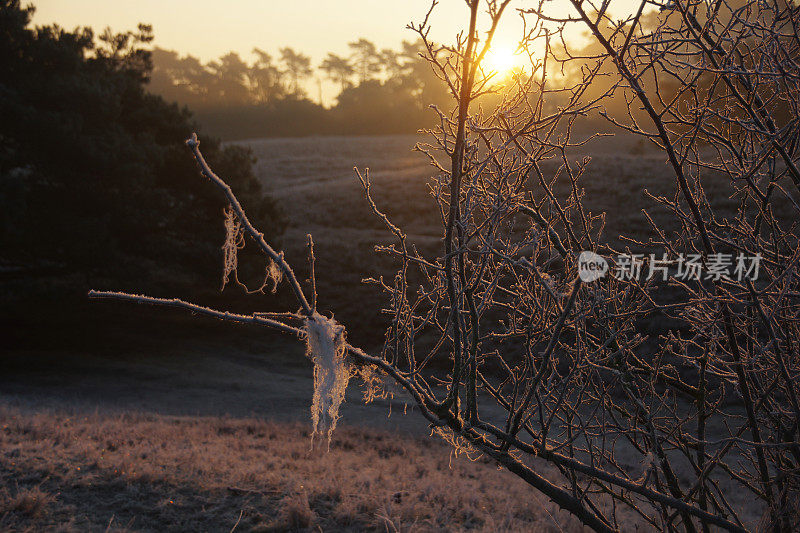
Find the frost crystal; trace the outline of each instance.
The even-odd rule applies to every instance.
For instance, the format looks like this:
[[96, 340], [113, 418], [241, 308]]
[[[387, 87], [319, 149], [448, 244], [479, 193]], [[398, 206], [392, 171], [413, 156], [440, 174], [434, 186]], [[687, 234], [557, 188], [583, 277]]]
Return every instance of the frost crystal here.
[[245, 289], [246, 293], [262, 292], [269, 282], [273, 283], [270, 291], [274, 294], [283, 278], [283, 272], [278, 264], [270, 258], [265, 270], [265, 277], [260, 287], [252, 291], [238, 279], [238, 251], [243, 249], [245, 245], [244, 230], [233, 209], [230, 205], [224, 212], [225, 216], [224, 224], [226, 235], [225, 241], [222, 247], [223, 253], [223, 261], [222, 290], [231, 280], [231, 274], [236, 283]]
[[262, 287], [266, 285], [267, 281], [271, 281], [273, 285], [271, 291], [274, 294], [277, 290], [278, 286], [283, 278], [283, 273], [278, 264], [271, 260], [266, 270], [266, 277], [264, 283]]
[[346, 357], [345, 344], [345, 328], [332, 319], [327, 318], [315, 312], [305, 323], [307, 354], [314, 363], [314, 390], [311, 411], [313, 425], [312, 442], [315, 435], [327, 434], [328, 444], [339, 417], [339, 409], [344, 398], [347, 385], [352, 374], [352, 368]]
[[223, 263], [222, 289], [226, 286], [229, 281], [231, 273], [235, 273], [237, 266], [238, 250], [242, 248], [244, 244], [244, 238], [241, 224], [237, 219], [232, 206], [224, 210], [225, 218], [224, 224], [226, 233], [226, 238], [222, 248], [224, 256]]

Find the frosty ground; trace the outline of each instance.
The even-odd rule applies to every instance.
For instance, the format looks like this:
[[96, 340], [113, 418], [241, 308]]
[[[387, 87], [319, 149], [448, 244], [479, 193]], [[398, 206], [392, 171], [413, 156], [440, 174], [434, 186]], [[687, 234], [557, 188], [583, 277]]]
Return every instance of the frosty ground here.
[[574, 523], [516, 479], [486, 461], [453, 456], [448, 446], [431, 436], [419, 416], [400, 402], [379, 401], [368, 407], [359, 403], [357, 386], [351, 393], [328, 453], [323, 446], [311, 451], [309, 409], [312, 387], [310, 366], [303, 362], [300, 344], [267, 335], [265, 342], [227, 348], [209, 341], [191, 341], [159, 347], [154, 340], [135, 347], [99, 349], [93, 354], [23, 352], [5, 355], [0, 388], [0, 530], [228, 531], [309, 530], [554, 530], [575, 528]]
[[[255, 328], [225, 325], [164, 310], [114, 303], [89, 303], [76, 309], [23, 311], [9, 322], [0, 365], [0, 530], [230, 531], [271, 530], [550, 530], [575, 529], [575, 523], [512, 476], [487, 461], [454, 456], [447, 445], [434, 436], [419, 415], [399, 397], [363, 406], [357, 384], [353, 383], [329, 452], [311, 451], [309, 408], [312, 394], [312, 368], [299, 341]], [[373, 167], [373, 176], [390, 186], [380, 194], [400, 194], [409, 208], [420, 212], [428, 169], [421, 157], [410, 152], [416, 136], [370, 138], [324, 138], [250, 141], [260, 159], [258, 169], [266, 190], [284, 202], [290, 225], [282, 241], [288, 255], [303, 256], [306, 231], [314, 234], [319, 245], [320, 307], [362, 321], [353, 332], [375, 348], [369, 306], [381, 296], [359, 284], [363, 271], [376, 268], [369, 242], [383, 237], [368, 219], [352, 174], [353, 165]]]

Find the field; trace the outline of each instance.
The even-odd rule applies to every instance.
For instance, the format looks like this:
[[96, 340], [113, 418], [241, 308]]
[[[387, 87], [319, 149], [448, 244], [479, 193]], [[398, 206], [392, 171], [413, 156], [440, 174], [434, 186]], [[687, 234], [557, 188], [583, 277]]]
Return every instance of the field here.
[[[257, 174], [268, 193], [278, 199], [290, 222], [282, 241], [288, 258], [302, 269], [306, 261], [306, 234], [311, 233], [315, 241], [320, 307], [335, 313], [338, 320], [347, 325], [350, 338], [360, 345], [372, 346], [381, 342], [385, 322], [375, 310], [384, 302], [375, 287], [361, 284], [363, 278], [394, 274], [395, 261], [374, 252], [374, 246], [393, 244], [394, 238], [379, 219], [372, 214], [354, 171], [355, 166], [363, 173], [369, 167], [374, 201], [419, 249], [432, 255], [441, 254], [441, 228], [435, 204], [427, 185], [433, 170], [423, 154], [411, 150], [416, 143], [428, 142], [424, 136], [401, 135], [380, 137], [314, 137], [306, 139], [271, 139], [246, 141], [241, 144], [251, 147], [258, 158]], [[584, 204], [591, 213], [605, 213], [605, 238], [615, 247], [622, 248], [629, 244], [618, 237], [622, 234], [644, 241], [652, 237], [641, 209], [646, 207], [653, 218], [669, 227], [669, 215], [645, 195], [644, 188], [655, 194], [667, 194], [675, 189], [663, 156], [643, 149], [636, 139], [626, 135], [596, 138], [570, 155], [572, 160], [592, 159], [582, 181], [585, 191]], [[569, 193], [568, 187], [563, 183], [555, 188], [563, 200]], [[545, 161], [542, 168], [555, 174], [557, 163]]]
[[0, 410], [0, 441], [3, 451], [0, 496], [0, 530], [44, 530], [182, 531], [385, 530], [410, 530], [435, 531], [461, 529], [519, 531], [524, 529], [544, 531], [575, 530], [571, 520], [483, 459], [474, 464], [463, 458], [453, 458], [444, 444], [365, 428], [342, 427], [326, 452], [324, 442], [311, 451], [307, 423], [275, 423], [260, 419], [225, 417], [175, 417], [141, 413], [119, 414], [90, 414], [6, 406]]
[[[308, 410], [311, 398], [311, 369], [298, 342], [248, 327], [231, 327], [169, 311], [111, 303], [92, 303], [70, 313], [40, 312], [35, 319], [21, 319], [7, 339], [0, 365], [0, 530], [129, 531], [196, 530], [220, 531], [315, 530], [496, 530], [573, 531], [581, 528], [514, 477], [486, 461], [454, 456], [401, 397], [364, 406], [353, 389], [329, 452], [311, 449]], [[411, 136], [247, 140], [258, 158], [257, 173], [268, 193], [278, 199], [289, 220], [282, 244], [290, 261], [304, 269], [306, 233], [314, 234], [320, 307], [348, 326], [351, 342], [375, 350], [382, 336], [381, 295], [360, 279], [388, 272], [389, 262], [373, 253], [373, 245], [391, 242], [388, 233], [370, 213], [352, 169], [370, 167], [375, 200], [420, 248], [435, 250], [439, 246], [437, 220], [425, 182], [431, 170], [423, 156], [410, 150], [420, 138]], [[606, 235], [614, 242], [622, 232], [647, 240], [640, 208], [646, 206], [642, 189], [665, 193], [672, 189], [661, 156], [643, 152], [632, 139], [593, 143], [574, 156], [594, 158], [584, 182], [590, 210], [607, 213]]]
[[[0, 531], [219, 531], [348, 530], [403, 531], [500, 530], [580, 531], [573, 521], [514, 478], [484, 459], [455, 456], [440, 438], [431, 436], [421, 417], [401, 401], [378, 401], [368, 406], [361, 403], [358, 387], [354, 387], [343, 410], [343, 419], [327, 451], [324, 440], [312, 448], [308, 411], [311, 395], [311, 369], [297, 344], [276, 336], [228, 344], [165, 315], [159, 324], [146, 324], [141, 317], [120, 317], [120, 329], [137, 333], [111, 333], [88, 354], [42, 347], [4, 354], [0, 379]], [[243, 338], [252, 337], [247, 330], [238, 330]], [[132, 344], [138, 334], [145, 340]]]

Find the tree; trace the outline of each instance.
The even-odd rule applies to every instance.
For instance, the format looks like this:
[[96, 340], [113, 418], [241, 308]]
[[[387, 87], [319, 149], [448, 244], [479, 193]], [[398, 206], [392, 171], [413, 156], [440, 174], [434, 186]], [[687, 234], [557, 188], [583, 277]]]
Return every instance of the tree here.
[[131, 31], [120, 33], [115, 33], [107, 27], [99, 37], [100, 45], [95, 50], [95, 54], [98, 59], [103, 59], [120, 70], [139, 76], [141, 81], [147, 81], [152, 68], [151, 53], [140, 46], [150, 44], [153, 40], [152, 25], [139, 24], [136, 32]]
[[416, 98], [419, 106], [436, 105], [442, 107], [449, 106], [452, 96], [446, 83], [439, 77], [426, 58], [428, 51], [421, 39], [412, 42], [408, 41], [402, 41], [400, 55], [402, 67], [400, 75], [401, 86]]
[[[2, 260], [27, 271], [59, 275], [59, 286], [71, 293], [82, 292], [84, 285], [99, 278], [127, 285], [133, 280], [152, 287], [159, 273], [146, 266], [159, 262], [165, 268], [188, 273], [185, 285], [204, 286], [212, 269], [198, 271], [191, 266], [213, 261], [218, 247], [211, 243], [219, 230], [201, 221], [225, 208], [210, 188], [200, 188], [186, 195], [187, 180], [192, 182], [195, 169], [183, 158], [181, 142], [175, 142], [196, 128], [189, 111], [146, 92], [146, 81], [150, 76], [149, 27], [140, 26], [137, 31], [115, 34], [107, 30], [97, 40], [89, 27], [68, 32], [56, 26], [30, 27], [33, 8], [22, 8], [17, 0], [0, 0], [0, 53], [5, 60], [0, 85], [0, 136], [4, 143], [0, 155], [0, 237], [3, 243]], [[271, 226], [273, 238], [280, 234], [281, 218], [275, 204], [263, 196], [252, 170], [252, 152], [236, 146], [222, 147], [217, 140], [203, 136], [210, 158], [227, 169], [228, 177], [256, 218]]]
[[389, 80], [398, 80], [402, 78], [406, 72], [406, 65], [402, 63], [403, 53], [387, 48], [380, 51], [381, 64], [386, 73]]
[[[249, 65], [234, 53], [227, 54], [219, 60], [204, 64], [192, 56], [180, 56], [177, 52], [156, 48], [151, 53], [153, 68], [149, 75], [149, 89], [155, 94], [191, 107], [204, 124], [230, 139], [235, 138], [297, 134], [346, 133], [412, 133], [436, 120], [428, 105], [446, 106], [449, 97], [446, 85], [430, 69], [427, 61], [418, 54], [425, 48], [419, 43], [404, 42], [401, 50], [384, 49], [376, 55], [378, 71], [385, 73], [384, 80], [373, 77], [356, 86], [351, 83], [355, 77], [355, 69], [350, 59], [330, 52], [318, 67], [341, 88], [334, 109], [295, 104], [306, 97], [302, 82], [310, 73], [310, 63], [304, 55], [289, 49], [285, 58], [278, 62], [264, 50], [254, 49], [255, 60]], [[298, 79], [287, 66], [287, 60], [294, 65]]]
[[209, 103], [211, 88], [214, 84], [214, 76], [198, 58], [190, 55], [181, 57], [177, 52], [156, 47], [151, 52], [151, 57], [153, 68], [149, 77], [148, 87], [151, 92], [159, 95], [168, 101], [176, 101], [191, 107], [205, 105]]
[[[315, 291], [313, 241], [308, 238], [310, 283], [305, 291], [294, 270], [252, 225], [230, 187], [207, 166], [194, 136], [187, 142], [202, 172], [230, 202], [234, 220], [282, 274], [297, 299], [298, 311], [279, 315], [222, 313], [185, 302], [106, 292], [93, 295], [178, 307], [225, 320], [260, 324], [304, 338], [315, 366], [314, 431], [330, 435], [347, 381], [357, 372], [374, 387], [378, 378], [396, 383], [407, 393], [434, 430], [457, 448], [485, 454], [597, 531], [617, 531], [631, 517], [660, 530], [747, 530], [745, 510], [728, 496], [738, 490], [761, 504], [767, 529], [786, 532], [797, 524], [800, 485], [799, 308], [797, 202], [782, 207], [780, 197], [800, 192], [798, 165], [800, 43], [796, 38], [797, 6], [780, 2], [669, 2], [655, 31], [643, 31], [638, 23], [650, 1], [646, 1], [623, 23], [609, 19], [607, 1], [590, 13], [583, 1], [572, 0], [570, 14], [547, 12], [545, 3], [524, 12], [527, 32], [520, 45], [530, 56], [529, 74], [504, 90], [502, 101], [490, 110], [474, 105], [492, 86], [480, 67], [509, 1], [487, 0], [488, 26], [479, 32], [480, 1], [468, 2], [469, 24], [455, 45], [443, 48], [428, 41], [427, 21], [411, 27], [420, 34], [426, 59], [453, 94], [453, 110], [439, 110], [441, 121], [425, 150], [436, 172], [430, 184], [436, 211], [441, 214], [443, 245], [439, 253], [423, 256], [373, 200], [368, 173], [356, 172], [369, 205], [396, 242], [377, 248], [399, 262], [396, 277], [368, 280], [386, 293], [392, 319], [382, 351], [373, 355], [348, 343], [344, 326], [320, 315]], [[648, 266], [673, 266], [671, 283], [625, 275], [624, 253], [603, 241], [603, 217], [584, 209], [581, 177], [589, 160], [574, 160], [572, 149], [586, 139], [571, 139], [575, 120], [597, 111], [616, 127], [647, 140], [664, 156], [674, 180], [674, 194], [650, 197], [677, 222], [670, 228], [644, 213], [664, 254]], [[547, 61], [586, 61], [579, 53], [555, 57], [551, 45], [567, 37], [553, 33], [561, 30], [584, 27], [600, 46], [591, 64], [570, 81], [551, 82]], [[726, 254], [738, 253], [760, 260], [759, 276], [724, 275], [715, 267]], [[647, 343], [640, 321], [666, 313], [681, 326]], [[677, 78], [684, 99], [663, 99], [658, 78], [645, 86], [644, 75]], [[625, 122], [604, 112], [603, 100], [620, 92], [631, 111]], [[729, 217], [708, 194], [711, 186], [740, 204]], [[587, 92], [607, 65], [616, 77], [600, 96]], [[675, 279], [690, 254], [706, 275]], [[616, 254], [618, 276], [603, 276], [606, 260]], [[664, 303], [660, 290], [675, 290], [684, 297]], [[556, 475], [536, 467], [537, 458], [556, 466]], [[711, 77], [707, 88], [693, 83], [700, 77]]]
[[332, 53], [328, 53], [327, 57], [324, 59], [319, 68], [325, 72], [327, 77], [340, 85], [340, 90], [343, 91], [350, 85], [350, 79], [354, 73], [354, 69], [347, 58], [342, 57]]
[[290, 94], [296, 97], [302, 96], [304, 92], [300, 85], [302, 81], [312, 74], [312, 70], [310, 64], [310, 57], [296, 51], [289, 47], [280, 48], [281, 59], [291, 80], [290, 87]]
[[254, 48], [253, 52], [258, 57], [247, 73], [251, 92], [256, 102], [266, 104], [274, 102], [285, 95], [285, 90], [281, 71], [273, 62], [272, 56], [258, 48]]
[[211, 92], [215, 95], [215, 99], [227, 101], [228, 105], [243, 104], [249, 101], [250, 94], [247, 85], [247, 81], [249, 70], [248, 66], [236, 52], [230, 52], [207, 65], [214, 77]]
[[359, 40], [348, 44], [351, 50], [351, 61], [354, 67], [359, 82], [362, 83], [370, 79], [381, 71], [381, 57], [373, 43], [367, 39], [361, 38]]

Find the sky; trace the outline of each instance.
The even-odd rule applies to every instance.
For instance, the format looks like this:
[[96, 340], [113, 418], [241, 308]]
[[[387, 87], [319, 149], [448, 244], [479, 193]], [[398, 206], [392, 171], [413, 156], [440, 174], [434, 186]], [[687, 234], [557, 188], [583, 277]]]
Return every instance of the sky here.
[[[32, 0], [36, 9], [34, 24], [56, 23], [68, 29], [87, 25], [99, 31], [108, 26], [117, 32], [135, 28], [138, 22], [153, 24], [156, 46], [195, 56], [206, 62], [234, 50], [247, 59], [255, 46], [275, 55], [279, 47], [290, 46], [312, 57], [312, 65], [317, 66], [329, 52], [345, 55], [349, 53], [347, 43], [363, 37], [373, 41], [379, 48], [398, 48], [402, 40], [414, 40], [417, 36], [405, 26], [410, 22], [421, 22], [430, 7], [430, 0], [137, 0]], [[468, 24], [468, 13], [463, 0], [440, 0], [431, 17], [431, 37], [438, 42], [453, 43], [457, 33]], [[532, 5], [539, 2], [513, 0], [495, 39], [498, 48], [513, 50], [521, 31], [520, 18], [512, 9]], [[614, 9], [628, 10], [635, 0], [614, 0]], [[323, 100], [330, 103], [334, 88], [332, 84], [325, 82]], [[316, 82], [312, 80], [313, 88], [308, 88], [310, 97], [317, 98]], [[556, 7], [567, 2], [555, 0]]]
[[[197, 56], [205, 60], [213, 59], [233, 49], [246, 55], [254, 46], [273, 52], [283, 46], [291, 46], [319, 60], [329, 52], [347, 54], [347, 43], [364, 36], [380, 47], [397, 47], [403, 39], [414, 40], [415, 34], [404, 27], [411, 21], [420, 22], [430, 6], [430, 0], [206, 0], [34, 0], [37, 11], [33, 22], [40, 24], [55, 22], [69, 29], [81, 25], [88, 25], [98, 29], [108, 26], [118, 31], [134, 28], [138, 22], [153, 23], [157, 45]], [[431, 17], [438, 38], [447, 37], [449, 41], [460, 28], [466, 25], [468, 15], [463, 0], [442, 0]], [[513, 13], [503, 28], [503, 38], [509, 41], [519, 25]]]

